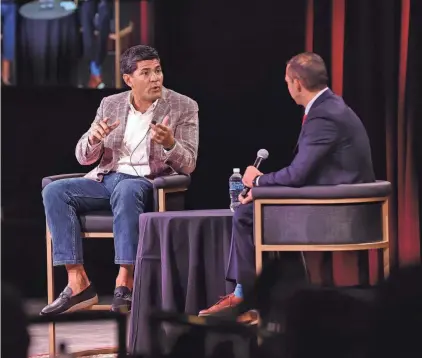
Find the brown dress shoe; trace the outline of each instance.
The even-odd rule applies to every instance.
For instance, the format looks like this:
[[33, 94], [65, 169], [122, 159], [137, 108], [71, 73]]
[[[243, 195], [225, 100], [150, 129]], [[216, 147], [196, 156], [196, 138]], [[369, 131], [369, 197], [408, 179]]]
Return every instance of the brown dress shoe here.
[[106, 86], [105, 85], [102, 80], [101, 76], [99, 76], [91, 75], [88, 83], [88, 87], [94, 89], [102, 89]]
[[259, 315], [258, 315], [257, 311], [252, 310], [247, 312], [246, 312], [238, 317], [237, 320], [237, 322], [248, 325], [254, 325], [258, 324]]
[[236, 306], [242, 302], [242, 298], [239, 298], [234, 295], [234, 293], [232, 293], [228, 295], [223, 297], [215, 304], [209, 308], [201, 311], [199, 312], [199, 316], [208, 316], [219, 312], [225, 309], [230, 308]]
[[4, 85], [9, 86], [11, 85], [10, 81], [11, 71], [11, 62], [8, 60], [3, 59], [2, 62], [1, 74], [2, 80], [2, 84]]

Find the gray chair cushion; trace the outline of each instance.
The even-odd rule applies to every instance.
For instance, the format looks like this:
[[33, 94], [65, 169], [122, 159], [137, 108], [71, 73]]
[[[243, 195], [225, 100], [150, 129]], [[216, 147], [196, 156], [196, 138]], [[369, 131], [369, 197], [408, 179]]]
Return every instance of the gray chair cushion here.
[[264, 205], [262, 213], [263, 217], [262, 224], [264, 244], [349, 244], [382, 241], [381, 203], [365, 203], [363, 204], [309, 205]]
[[[364, 203], [332, 204], [263, 204], [262, 209], [262, 220], [263, 244], [349, 244], [382, 241], [382, 202]], [[387, 198], [391, 192], [391, 183], [384, 181], [378, 181], [373, 183], [355, 184], [347, 184], [328, 186], [311, 186], [298, 188], [282, 187], [261, 187], [253, 188], [253, 199], [309, 199], [313, 200], [359, 198]]]
[[113, 231], [113, 216], [111, 211], [93, 211], [79, 216], [81, 227], [81, 231], [84, 232], [112, 233]]

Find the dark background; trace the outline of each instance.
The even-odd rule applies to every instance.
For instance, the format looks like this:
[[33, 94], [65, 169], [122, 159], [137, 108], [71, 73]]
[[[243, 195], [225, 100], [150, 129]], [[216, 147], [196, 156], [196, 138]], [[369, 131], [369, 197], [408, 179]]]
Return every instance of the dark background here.
[[[215, 1], [180, 0], [176, 1], [156, 0], [155, 5], [154, 38], [163, 63], [166, 86], [191, 97], [200, 104], [200, 144], [198, 164], [188, 194], [187, 209], [224, 208], [229, 206], [228, 179], [234, 167], [244, 168], [254, 161], [258, 149], [266, 148], [271, 156], [262, 166], [262, 171], [273, 171], [289, 164], [299, 131], [303, 111], [290, 99], [284, 80], [285, 63], [289, 58], [305, 49], [305, 38], [307, 2], [303, 0], [290, 1], [272, 0], [253, 1], [249, 0]], [[118, 90], [93, 90], [70, 88], [17, 87], [2, 89], [2, 278], [17, 285], [27, 297], [46, 297], [45, 224], [40, 191], [42, 177], [53, 174], [89, 171], [75, 161], [74, 148], [79, 138], [88, 128], [103, 97]], [[387, 106], [397, 102], [398, 51], [400, 38], [400, 15], [394, 15], [394, 11], [400, 8], [400, 1], [386, 1], [348, 0], [346, 8], [344, 62], [344, 98], [361, 117], [367, 128], [371, 139], [374, 163], [378, 179], [387, 179], [386, 150], [386, 117], [396, 117], [397, 106]], [[87, 271], [101, 294], [110, 294], [114, 287], [114, 273], [112, 240], [85, 240]], [[409, 42], [409, 71], [414, 79], [410, 82], [412, 97], [406, 97], [407, 110], [412, 103], [412, 132], [422, 134], [420, 122], [414, 113], [422, 113], [416, 99], [422, 94], [417, 67], [420, 62], [416, 50], [421, 43], [420, 31], [416, 31], [416, 16], [421, 13], [421, 6], [414, 0], [413, 42]], [[332, 64], [331, 23], [331, 0], [316, 0], [314, 11], [314, 50], [324, 57], [330, 70]], [[413, 164], [420, 173], [421, 145], [416, 141], [412, 144]], [[63, 274], [56, 282], [61, 290], [65, 282]], [[396, 142], [393, 151], [397, 153]]]

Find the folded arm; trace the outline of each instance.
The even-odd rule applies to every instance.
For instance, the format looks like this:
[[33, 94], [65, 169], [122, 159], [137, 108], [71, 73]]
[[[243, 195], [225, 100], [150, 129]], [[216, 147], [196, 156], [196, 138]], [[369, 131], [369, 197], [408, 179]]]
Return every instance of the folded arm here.
[[190, 174], [195, 170], [198, 150], [199, 135], [198, 122], [198, 105], [194, 101], [187, 111], [183, 114], [179, 120], [179, 124], [175, 129], [174, 137], [175, 139], [175, 146], [170, 150], [165, 152], [165, 162], [177, 172], [184, 174]]
[[[90, 130], [88, 130], [80, 139], [76, 145], [75, 154], [78, 161], [81, 165], [90, 165], [94, 163], [99, 160], [103, 153], [104, 147], [104, 142], [102, 141], [94, 145], [89, 144], [89, 140]], [[99, 122], [103, 117], [103, 112], [104, 98], [101, 102], [96, 114], [96, 117], [91, 125], [91, 129], [94, 124]]]
[[262, 175], [258, 181], [258, 186], [273, 186], [277, 185], [284, 186], [299, 187], [305, 185], [307, 179], [316, 167], [320, 164], [336, 143], [338, 138], [338, 128], [332, 121], [325, 118], [313, 118], [304, 125], [303, 132], [299, 145], [299, 151], [290, 165], [278, 171]]

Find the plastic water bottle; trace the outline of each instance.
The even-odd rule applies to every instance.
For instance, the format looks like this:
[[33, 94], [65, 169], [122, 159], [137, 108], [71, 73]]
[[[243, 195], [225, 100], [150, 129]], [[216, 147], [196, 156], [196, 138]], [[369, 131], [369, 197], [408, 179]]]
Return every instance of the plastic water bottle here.
[[241, 193], [244, 187], [242, 181], [242, 176], [240, 173], [240, 169], [238, 168], [234, 168], [233, 170], [233, 174], [230, 176], [229, 181], [230, 204], [230, 209], [233, 213], [234, 212], [236, 208], [240, 205], [240, 203], [238, 199], [239, 194]]

